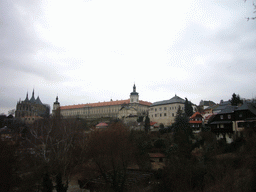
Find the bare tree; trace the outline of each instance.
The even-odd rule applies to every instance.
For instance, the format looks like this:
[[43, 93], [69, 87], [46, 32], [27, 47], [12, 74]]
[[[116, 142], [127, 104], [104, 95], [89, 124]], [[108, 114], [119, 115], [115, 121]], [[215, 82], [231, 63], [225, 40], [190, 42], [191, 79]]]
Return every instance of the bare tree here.
[[51, 175], [55, 177], [61, 175], [65, 180], [66, 189], [73, 171], [77, 166], [81, 164], [84, 159], [82, 155], [84, 154], [82, 150], [84, 142], [79, 142], [84, 139], [82, 133], [83, 133], [80, 127], [79, 121], [74, 120], [68, 120], [55, 118], [53, 119], [47, 119], [40, 121], [35, 122], [30, 128], [30, 133], [27, 137], [27, 141], [31, 144], [34, 150], [36, 158], [41, 162], [41, 167], [44, 166]]
[[107, 184], [115, 191], [123, 191], [125, 188], [125, 184], [127, 177], [127, 170], [128, 166], [134, 163], [133, 145], [129, 138], [130, 134], [128, 130], [123, 124], [119, 122], [115, 122], [109, 126], [106, 130], [97, 130], [91, 133], [90, 137], [88, 141], [88, 155], [91, 159], [97, 166], [98, 170], [104, 179]]

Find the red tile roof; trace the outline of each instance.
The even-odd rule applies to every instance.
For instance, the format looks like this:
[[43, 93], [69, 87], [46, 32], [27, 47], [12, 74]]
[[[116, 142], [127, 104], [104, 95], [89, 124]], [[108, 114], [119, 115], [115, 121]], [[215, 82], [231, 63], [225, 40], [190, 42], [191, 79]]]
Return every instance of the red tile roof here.
[[[75, 109], [87, 107], [94, 107], [107, 106], [120, 105], [124, 104], [128, 104], [130, 103], [130, 99], [126, 99], [128, 100], [121, 100], [105, 102], [92, 103], [84, 104], [73, 105], [63, 106], [60, 107], [61, 110], [70, 109]], [[145, 101], [139, 100], [139, 104], [143, 105], [150, 106], [152, 103]]]
[[150, 124], [151, 126], [157, 124], [157, 122], [150, 122]]
[[201, 113], [197, 112], [196, 112], [189, 118], [191, 119], [195, 118], [197, 116], [201, 116]]
[[104, 122], [102, 122], [98, 124], [97, 123], [96, 127], [104, 127], [108, 126], [108, 124]]

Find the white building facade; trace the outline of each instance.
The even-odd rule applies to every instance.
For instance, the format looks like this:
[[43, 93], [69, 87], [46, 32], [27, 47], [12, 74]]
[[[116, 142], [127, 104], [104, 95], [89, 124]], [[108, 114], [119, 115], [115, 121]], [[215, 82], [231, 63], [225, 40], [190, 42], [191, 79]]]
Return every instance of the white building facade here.
[[185, 109], [185, 100], [175, 95], [174, 97], [168, 100], [165, 100], [152, 103], [152, 104], [149, 108], [149, 115], [150, 121], [156, 122], [159, 124], [164, 124], [164, 126], [168, 126], [172, 125], [175, 121], [176, 114], [179, 107], [183, 112]]

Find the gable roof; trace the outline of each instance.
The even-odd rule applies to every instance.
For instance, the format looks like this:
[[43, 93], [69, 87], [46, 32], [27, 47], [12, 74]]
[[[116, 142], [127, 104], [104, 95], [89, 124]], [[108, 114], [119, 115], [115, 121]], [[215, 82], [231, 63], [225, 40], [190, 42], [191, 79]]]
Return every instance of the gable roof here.
[[252, 112], [252, 113], [256, 115], [256, 106], [252, 103], [246, 102], [246, 100], [243, 104], [243, 105], [236, 109], [236, 111], [248, 110]]
[[159, 102], [154, 102], [151, 106], [163, 105], [176, 103], [180, 103], [184, 104], [185, 102], [185, 100], [176, 95], [175, 96], [168, 100], [158, 101]]
[[189, 118], [191, 119], [195, 118], [197, 116], [201, 116], [202, 117], [201, 113], [200, 112], [196, 112]]
[[236, 110], [234, 109], [237, 109], [237, 106], [233, 106], [227, 105], [228, 106], [224, 106], [226, 107], [222, 109], [218, 114], [221, 114], [232, 113]]

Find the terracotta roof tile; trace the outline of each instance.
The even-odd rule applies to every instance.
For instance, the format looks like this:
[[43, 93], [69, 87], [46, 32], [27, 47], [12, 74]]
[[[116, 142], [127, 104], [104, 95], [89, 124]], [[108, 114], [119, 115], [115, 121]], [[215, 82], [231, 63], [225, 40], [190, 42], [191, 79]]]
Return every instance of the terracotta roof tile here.
[[201, 113], [197, 112], [196, 112], [189, 118], [192, 119], [194, 118], [198, 115], [202, 116], [201, 115]]
[[157, 122], [150, 122], [150, 124], [151, 126], [157, 124]]
[[104, 122], [102, 122], [98, 124], [97, 123], [96, 127], [104, 127], [108, 126], [108, 124]]
[[[60, 107], [61, 110], [71, 109], [75, 109], [87, 107], [94, 107], [107, 106], [120, 105], [124, 104], [128, 104], [130, 103], [130, 99], [126, 99], [128, 100], [121, 100], [105, 102], [92, 103], [84, 104], [73, 105], [63, 106]], [[146, 101], [139, 100], [139, 104], [149, 106], [151, 105], [151, 103]]]

